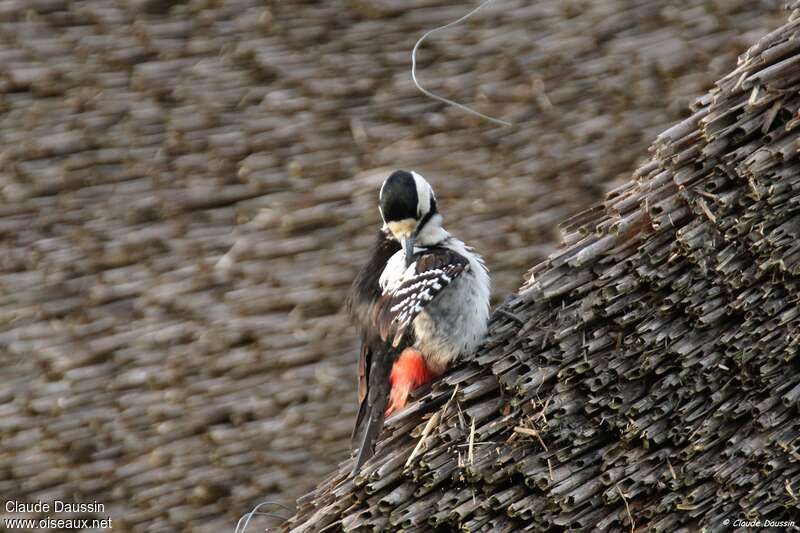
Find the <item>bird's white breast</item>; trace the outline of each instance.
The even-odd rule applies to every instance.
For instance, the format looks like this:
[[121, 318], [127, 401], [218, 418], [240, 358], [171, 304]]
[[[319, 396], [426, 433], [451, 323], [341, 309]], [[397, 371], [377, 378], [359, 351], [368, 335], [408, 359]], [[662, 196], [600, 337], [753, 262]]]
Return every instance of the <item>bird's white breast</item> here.
[[[447, 247], [460, 254], [468, 260], [469, 266], [461, 275], [456, 278], [421, 311], [414, 320], [415, 346], [425, 357], [431, 370], [438, 374], [443, 372], [452, 361], [459, 357], [474, 351], [482, 341], [486, 333], [489, 314], [490, 283], [487, 271], [481, 258], [472, 252], [460, 241], [450, 238]], [[384, 293], [393, 291], [404, 281], [415, 274], [416, 264], [405, 267], [405, 254], [401, 251], [393, 255], [388, 262], [380, 278], [380, 284]]]

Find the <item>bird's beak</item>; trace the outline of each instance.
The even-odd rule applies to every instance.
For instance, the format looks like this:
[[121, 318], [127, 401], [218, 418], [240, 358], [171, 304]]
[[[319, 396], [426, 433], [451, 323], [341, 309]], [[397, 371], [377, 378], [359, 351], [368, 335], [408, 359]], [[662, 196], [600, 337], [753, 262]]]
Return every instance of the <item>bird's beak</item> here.
[[413, 262], [414, 250], [414, 246], [417, 228], [416, 229], [417, 222], [413, 217], [398, 221], [393, 221], [386, 223], [393, 236], [399, 241], [405, 254], [406, 268]]
[[415, 234], [409, 234], [402, 239], [401, 244], [403, 249], [405, 253], [405, 261], [406, 267], [410, 266], [413, 261], [414, 253]]

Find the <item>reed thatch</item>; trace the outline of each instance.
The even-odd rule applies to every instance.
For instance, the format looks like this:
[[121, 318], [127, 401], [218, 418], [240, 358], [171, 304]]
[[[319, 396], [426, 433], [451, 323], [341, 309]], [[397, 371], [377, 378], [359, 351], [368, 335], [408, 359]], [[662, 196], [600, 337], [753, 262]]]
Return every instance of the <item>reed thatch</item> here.
[[733, 66], [738, 53], [785, 18], [780, 0], [699, 0], [667, 5], [659, 0], [594, 0], [590, 2], [499, 0], [467, 23], [430, 37], [420, 53], [420, 76], [429, 88], [515, 122], [513, 129], [498, 128], [422, 96], [409, 81], [409, 52], [421, 32], [461, 16], [474, 3], [425, 0], [303, 2], [250, 0], [6, 0], [0, 3], [0, 398], [0, 495], [21, 500], [102, 501], [117, 531], [229, 531], [240, 515], [266, 499], [290, 505], [350, 453], [349, 434], [355, 413], [355, 339], [341, 304], [378, 224], [375, 191], [389, 168], [415, 168], [426, 174], [438, 191], [448, 228], [484, 253], [492, 270], [496, 301], [518, 288], [524, 271], [553, 252], [558, 222], [599, 200], [611, 181], [630, 172], [654, 135], [686, 114], [687, 104]]
[[432, 527], [473, 532], [547, 531], [554, 527], [606, 531], [729, 531], [735, 520], [796, 521], [778, 530], [800, 530], [800, 179], [800, 12], [797, 8], [785, 25], [763, 37], [742, 56], [737, 67], [694, 104], [692, 115], [657, 136], [649, 160], [600, 204], [564, 223], [565, 246], [529, 272], [527, 283], [494, 313], [489, 338], [474, 362], [459, 366], [403, 412], [389, 420], [375, 457], [353, 479], [350, 461], [298, 503], [298, 513], [285, 527], [293, 532], [378, 530], [429, 531]]

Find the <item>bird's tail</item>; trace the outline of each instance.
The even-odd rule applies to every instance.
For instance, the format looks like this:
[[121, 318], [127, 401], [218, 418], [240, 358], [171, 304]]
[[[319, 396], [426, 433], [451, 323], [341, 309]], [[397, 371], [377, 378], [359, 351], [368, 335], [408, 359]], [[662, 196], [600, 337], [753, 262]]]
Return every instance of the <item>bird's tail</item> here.
[[[367, 401], [363, 401], [359, 414], [363, 427], [360, 432], [361, 436], [358, 449], [358, 453], [354, 464], [353, 475], [357, 474], [361, 467], [374, 453], [375, 444], [380, 433], [383, 427], [384, 419], [384, 414], [388, 398], [388, 394], [382, 401], [368, 407]], [[364, 416], [360, 413], [365, 410]]]
[[373, 454], [376, 441], [383, 427], [385, 413], [391, 389], [390, 377], [393, 364], [400, 351], [396, 348], [384, 346], [382, 349], [373, 351], [368, 373], [368, 387], [366, 396], [360, 405], [353, 434], [353, 440], [358, 446], [358, 453], [354, 465], [353, 474], [357, 473], [361, 467]]

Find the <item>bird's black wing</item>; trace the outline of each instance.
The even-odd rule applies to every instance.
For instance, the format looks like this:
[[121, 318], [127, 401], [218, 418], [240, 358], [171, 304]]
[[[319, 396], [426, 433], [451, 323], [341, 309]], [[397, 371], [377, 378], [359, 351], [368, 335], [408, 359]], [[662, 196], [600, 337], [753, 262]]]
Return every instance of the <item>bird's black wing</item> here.
[[382, 427], [385, 408], [388, 401], [389, 377], [396, 354], [374, 334], [375, 328], [373, 323], [374, 309], [382, 294], [379, 279], [390, 257], [402, 248], [395, 239], [390, 239], [385, 231], [380, 231], [373, 252], [354, 280], [347, 305], [361, 333], [361, 345], [358, 366], [358, 393], [359, 409], [352, 435], [353, 444], [360, 448], [354, 472], [372, 455], [374, 443]]
[[385, 231], [378, 231], [377, 239], [370, 256], [358, 273], [352, 284], [347, 300], [347, 307], [359, 330], [363, 332], [373, 328], [374, 307], [382, 295], [379, 279], [388, 261], [401, 247], [397, 240], [391, 239]]
[[469, 269], [469, 262], [464, 256], [452, 250], [441, 247], [432, 247], [416, 255], [414, 262], [405, 272], [401, 280], [383, 294], [375, 306], [375, 323], [382, 339], [397, 348], [409, 331], [409, 327], [420, 312], [457, 278]]

